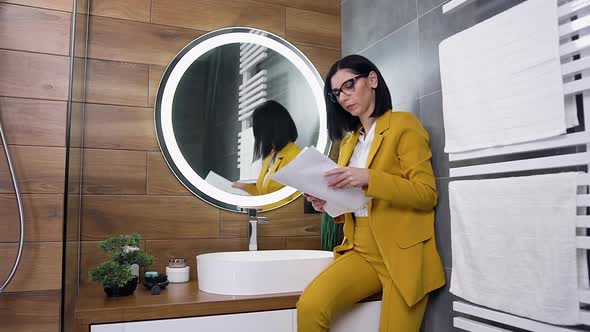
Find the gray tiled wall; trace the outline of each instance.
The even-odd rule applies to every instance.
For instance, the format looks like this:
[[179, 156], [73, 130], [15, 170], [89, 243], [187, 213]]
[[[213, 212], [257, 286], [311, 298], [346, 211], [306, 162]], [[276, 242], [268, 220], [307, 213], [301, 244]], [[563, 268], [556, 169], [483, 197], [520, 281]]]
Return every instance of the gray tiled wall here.
[[[438, 47], [439, 43], [446, 38], [495, 15], [523, 1], [524, 0], [477, 0], [451, 14], [443, 15], [441, 6], [449, 0], [343, 0], [342, 5], [341, 21], [342, 29], [342, 55], [355, 54], [364, 55], [376, 64], [381, 71], [392, 94], [394, 108], [417, 114], [430, 135], [434, 169], [440, 194], [439, 201], [436, 211], [436, 241], [444, 264], [448, 282], [450, 282], [451, 268], [450, 218], [448, 197], [449, 169], [448, 156], [443, 152], [444, 144], [444, 133]], [[431, 294], [422, 330], [438, 332], [453, 331], [452, 322], [451, 304], [453, 296], [448, 292], [449, 283], [445, 287]]]

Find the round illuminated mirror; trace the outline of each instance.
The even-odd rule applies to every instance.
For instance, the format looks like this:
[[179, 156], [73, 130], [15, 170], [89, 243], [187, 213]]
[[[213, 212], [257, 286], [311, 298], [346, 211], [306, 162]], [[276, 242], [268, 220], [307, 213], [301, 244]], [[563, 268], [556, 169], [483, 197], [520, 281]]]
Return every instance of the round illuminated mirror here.
[[303, 147], [312, 146], [327, 154], [329, 150], [322, 79], [312, 63], [294, 46], [282, 38], [271, 33], [252, 28], [228, 28], [207, 33], [188, 44], [173, 60], [166, 69], [159, 86], [155, 108], [155, 119], [158, 141], [166, 162], [175, 175], [187, 189], [210, 204], [231, 211], [243, 211], [247, 208], [256, 208], [263, 211], [277, 208], [295, 199], [300, 194], [294, 189], [275, 182], [267, 175], [286, 165]]

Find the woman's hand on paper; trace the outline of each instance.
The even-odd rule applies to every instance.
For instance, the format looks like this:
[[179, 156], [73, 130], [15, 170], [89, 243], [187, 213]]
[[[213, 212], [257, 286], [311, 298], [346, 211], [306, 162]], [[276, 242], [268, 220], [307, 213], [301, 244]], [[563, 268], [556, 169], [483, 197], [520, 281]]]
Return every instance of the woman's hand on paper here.
[[369, 173], [368, 169], [364, 168], [348, 167], [341, 167], [330, 170], [323, 175], [334, 177], [328, 181], [328, 186], [332, 188], [339, 189], [354, 188], [359, 187], [361, 188], [368, 185], [369, 177]]
[[232, 185], [233, 188], [239, 188], [237, 189], [245, 190], [247, 185], [247, 184], [239, 182], [234, 182]]
[[311, 195], [307, 194], [304, 193], [304, 197], [311, 203], [315, 210], [321, 212], [325, 210], [323, 208], [326, 203], [326, 201], [318, 198]]

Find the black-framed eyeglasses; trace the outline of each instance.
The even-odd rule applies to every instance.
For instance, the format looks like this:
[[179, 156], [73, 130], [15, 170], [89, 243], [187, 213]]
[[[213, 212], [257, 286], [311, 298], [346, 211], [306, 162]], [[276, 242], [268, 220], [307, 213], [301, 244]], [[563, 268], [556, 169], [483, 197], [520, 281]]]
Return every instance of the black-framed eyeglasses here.
[[341, 93], [345, 93], [344, 94], [349, 96], [353, 93], [355, 89], [355, 85], [356, 81], [360, 78], [366, 77], [369, 75], [367, 74], [362, 74], [354, 77], [348, 80], [343, 83], [342, 84], [339, 89], [333, 89], [327, 93], [327, 95], [331, 102], [336, 103], [338, 102], [338, 99]]

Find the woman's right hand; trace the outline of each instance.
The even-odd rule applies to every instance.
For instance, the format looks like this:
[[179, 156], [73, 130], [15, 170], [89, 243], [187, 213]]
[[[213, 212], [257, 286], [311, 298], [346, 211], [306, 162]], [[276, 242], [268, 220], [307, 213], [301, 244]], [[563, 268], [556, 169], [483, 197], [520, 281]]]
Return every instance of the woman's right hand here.
[[326, 203], [326, 201], [318, 198], [311, 195], [307, 194], [304, 193], [304, 197], [311, 203], [315, 210], [321, 212], [325, 210], [323, 208]]

